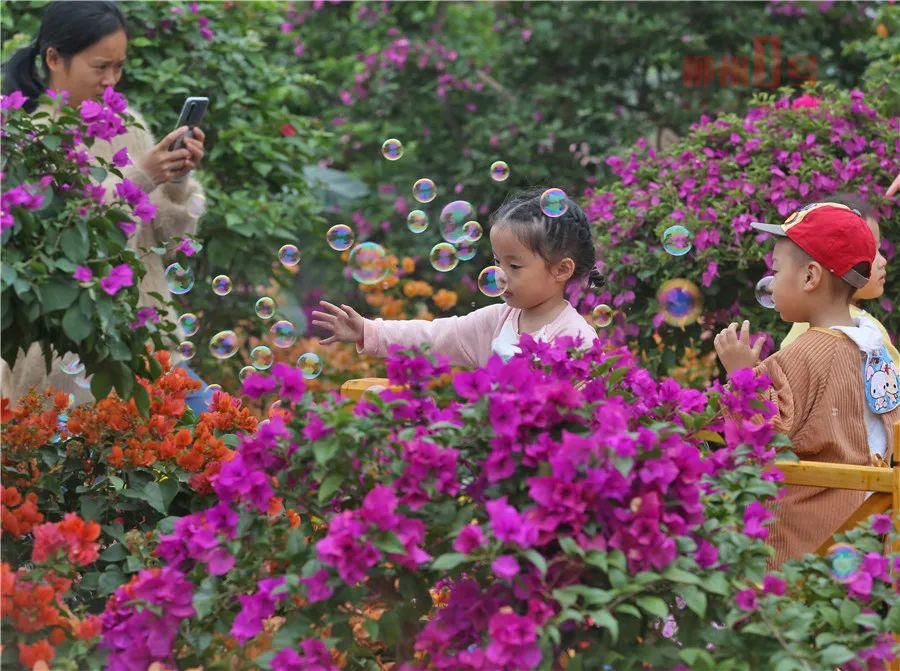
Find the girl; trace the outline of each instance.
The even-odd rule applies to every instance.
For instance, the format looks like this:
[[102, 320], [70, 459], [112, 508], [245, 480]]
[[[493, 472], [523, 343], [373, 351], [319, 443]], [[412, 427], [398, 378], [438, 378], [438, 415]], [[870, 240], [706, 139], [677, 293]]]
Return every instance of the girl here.
[[[53, 108], [38, 106], [37, 100], [48, 89], [67, 92], [67, 104], [76, 107], [84, 100], [99, 98], [107, 87], [115, 87], [122, 75], [128, 44], [127, 25], [119, 7], [113, 2], [81, 1], [77, 2], [55, 1], [46, 6], [38, 34], [32, 44], [16, 52], [6, 66], [3, 81], [3, 94], [19, 90], [27, 97], [26, 110], [53, 113]], [[131, 125], [126, 133], [109, 142], [97, 141], [87, 151], [93, 156], [111, 161], [115, 152], [126, 149], [132, 164], [122, 170], [124, 177], [140, 186], [158, 209], [152, 224], [137, 227], [128, 241], [137, 249], [148, 249], [166, 244], [170, 238], [194, 234], [202, 210], [203, 196], [201, 186], [193, 179], [180, 180], [198, 165], [204, 155], [204, 133], [199, 129], [193, 129], [193, 137], [185, 137], [183, 149], [169, 152], [168, 147], [188, 129], [179, 128], [157, 143], [146, 130]], [[47, 375], [39, 344], [35, 343], [25, 352], [20, 352], [12, 372], [3, 369], [3, 395], [15, 402], [35, 386], [41, 392], [48, 386], [73, 394], [77, 403], [91, 400], [90, 392], [76, 385], [74, 376], [62, 374], [58, 357]], [[149, 296], [152, 291], [168, 297], [163, 261], [158, 255], [148, 253], [144, 258], [147, 272], [140, 286], [140, 305], [157, 307], [166, 314], [166, 309]], [[103, 182], [108, 201], [113, 198], [118, 177], [111, 175]], [[133, 108], [127, 112], [147, 126]], [[43, 78], [37, 73], [36, 62], [40, 62]]]
[[517, 352], [520, 334], [527, 333], [536, 339], [549, 342], [563, 335], [580, 339], [583, 348], [597, 340], [597, 333], [563, 296], [569, 282], [587, 280], [591, 286], [599, 286], [604, 280], [595, 267], [595, 253], [589, 223], [582, 209], [567, 198], [568, 209], [561, 217], [551, 218], [542, 213], [540, 202], [542, 190], [534, 190], [514, 196], [491, 217], [490, 238], [495, 261], [505, 273], [508, 285], [503, 297], [505, 303], [485, 307], [462, 317], [451, 317], [429, 321], [419, 320], [391, 321], [365, 319], [348, 305], [336, 306], [322, 300], [324, 312], [313, 311], [313, 324], [326, 329], [331, 335], [320, 342], [326, 345], [337, 341], [355, 342], [360, 353], [386, 356], [389, 345], [413, 346], [430, 345], [433, 351], [449, 357], [454, 364], [472, 367], [483, 366], [493, 353], [507, 359]]
[[[875, 238], [877, 251], [868, 283], [853, 294], [850, 309], [851, 318], [865, 317], [874, 323], [881, 333], [885, 345], [896, 367], [900, 370], [900, 353], [892, 343], [884, 326], [874, 317], [858, 306], [860, 301], [876, 299], [883, 295], [885, 286], [887, 261], [880, 251], [881, 237], [877, 210], [859, 197], [848, 193], [838, 193], [827, 200], [844, 204], [858, 211], [869, 226]], [[788, 334], [781, 343], [780, 349], [787, 347], [809, 328], [808, 323], [795, 323]]]

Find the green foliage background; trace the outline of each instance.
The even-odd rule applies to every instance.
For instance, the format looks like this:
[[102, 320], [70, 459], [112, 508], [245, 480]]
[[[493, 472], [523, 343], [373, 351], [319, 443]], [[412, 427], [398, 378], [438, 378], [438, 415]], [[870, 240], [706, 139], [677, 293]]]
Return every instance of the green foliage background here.
[[[754, 37], [773, 36], [780, 40], [783, 76], [787, 57], [815, 56], [818, 78], [846, 89], [870, 81], [888, 91], [897, 37], [897, 8], [866, 3], [486, 3], [418, 2], [413, 3], [131, 2], [121, 5], [131, 23], [132, 39], [122, 90], [160, 136], [171, 128], [185, 95], [210, 95], [207, 156], [199, 176], [207, 191], [208, 211], [199, 228], [205, 251], [193, 262], [199, 281], [182, 306], [202, 316], [195, 364], [211, 382], [242, 365], [238, 356], [223, 363], [209, 358], [205, 344], [214, 332], [239, 325], [248, 336], [263, 336], [268, 324], [253, 317], [253, 303], [271, 279], [280, 286], [282, 315], [303, 326], [305, 308], [322, 295], [362, 306], [370, 314], [336, 254], [324, 243], [324, 232], [331, 223], [352, 223], [360, 238], [377, 240], [398, 256], [409, 255], [419, 260], [413, 276], [460, 292], [459, 311], [485, 303], [472, 282], [490, 256], [486, 237], [475, 259], [446, 274], [435, 273], [427, 262], [428, 250], [440, 239], [435, 225], [416, 237], [405, 228], [405, 214], [416, 205], [409, 191], [414, 180], [427, 175], [438, 184], [438, 198], [425, 208], [434, 222], [443, 204], [459, 197], [473, 202], [482, 223], [510, 191], [537, 184], [558, 185], [571, 194], [613, 182], [602, 157], [644, 136], [654, 143], [673, 133], [680, 137], [702, 112], [743, 112], [753, 87], [685, 87], [683, 65], [690, 56], [751, 56]], [[6, 2], [2, 18], [5, 57], [35, 34], [42, 3]], [[295, 241], [305, 254], [301, 273], [291, 276], [275, 260], [279, 245]], [[384, 161], [378, 148], [387, 136], [403, 140], [406, 154], [397, 162]], [[234, 279], [235, 291], [223, 298], [211, 294], [208, 279], [224, 271]], [[512, 172], [508, 182], [491, 182], [487, 168], [497, 158], [509, 162]], [[204, 23], [215, 35], [208, 41], [199, 32]], [[886, 39], [875, 32], [880, 24], [889, 32]], [[285, 123], [297, 134], [284, 136]]]

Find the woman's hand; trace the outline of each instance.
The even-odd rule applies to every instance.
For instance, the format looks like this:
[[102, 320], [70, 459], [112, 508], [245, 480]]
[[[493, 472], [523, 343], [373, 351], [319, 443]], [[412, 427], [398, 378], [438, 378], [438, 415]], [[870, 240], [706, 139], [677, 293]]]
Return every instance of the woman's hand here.
[[176, 129], [167, 135], [142, 158], [137, 163], [138, 167], [142, 169], [157, 186], [168, 182], [182, 172], [191, 154], [187, 148], [183, 148], [173, 151], [169, 151], [169, 147], [182, 135], [188, 131], [187, 126]]
[[205, 135], [200, 128], [194, 127], [184, 138], [184, 147], [191, 153], [185, 162], [183, 169], [175, 174], [174, 178], [179, 179], [183, 178], [191, 171], [195, 169], [202, 160], [205, 154], [204, 149]]
[[348, 305], [337, 306], [325, 301], [320, 301], [320, 305], [326, 312], [312, 311], [312, 324], [320, 327], [330, 332], [330, 336], [320, 341], [320, 344], [327, 345], [338, 341], [356, 343], [363, 338], [364, 318]]

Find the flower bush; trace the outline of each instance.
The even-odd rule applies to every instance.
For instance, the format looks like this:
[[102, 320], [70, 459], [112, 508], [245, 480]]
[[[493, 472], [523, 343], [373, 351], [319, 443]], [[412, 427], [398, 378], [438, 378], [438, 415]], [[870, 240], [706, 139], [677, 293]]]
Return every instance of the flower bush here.
[[[158, 563], [150, 554], [156, 529], [170, 530], [176, 518], [211, 500], [211, 480], [233, 453], [236, 431], [253, 433], [258, 421], [234, 398], [219, 391], [208, 410], [196, 418], [184, 403], [188, 393], [200, 386], [181, 369], [171, 367], [168, 353], [160, 352], [154, 357], [163, 372], [154, 382], [138, 379], [149, 400], [149, 415], [141, 414], [134, 399], [125, 401], [113, 395], [94, 404], [72, 408], [68, 396], [60, 392], [32, 393], [13, 408], [4, 400], [2, 413], [3, 473], [0, 514], [3, 539], [3, 637], [17, 642], [19, 659], [29, 669], [39, 657], [48, 662], [56, 655], [64, 659], [95, 655], [100, 613], [108, 595], [144, 567]], [[16, 646], [4, 647], [4, 664], [15, 652]]]
[[[890, 531], [890, 520], [879, 518], [847, 534], [861, 560], [850, 582], [836, 582], [827, 559], [811, 556], [767, 572], [767, 508], [778, 489], [778, 473], [767, 465], [780, 441], [752, 416], [773, 412], [755, 396], [768, 383], [746, 371], [734, 377], [732, 388], [701, 392], [652, 378], [627, 351], [595, 347], [579, 356], [532, 340], [520, 357], [449, 378], [447, 364], [426, 354], [395, 352], [386, 365], [395, 388], [351, 404], [335, 397], [313, 397], [296, 369], [280, 364], [245, 381], [246, 394], [282, 403], [254, 433], [248, 433], [212, 480], [214, 499], [198, 499], [176, 519], [162, 520], [157, 535], [132, 534], [104, 548], [109, 522], [99, 540], [89, 513], [50, 523], [33, 520], [32, 569], [12, 562], [3, 578], [23, 591], [51, 583], [46, 621], [38, 631], [9, 615], [4, 619], [20, 660], [46, 658], [47, 645], [62, 658], [103, 661], [112, 669], [144, 669], [153, 664], [207, 667], [456, 669], [611, 668], [830, 668], [849, 661], [873, 670], [895, 654], [889, 636], [900, 614], [893, 555], [883, 555], [877, 535]], [[75, 619], [100, 615], [100, 637], [87, 644], [53, 618], [61, 603], [52, 596], [76, 589], [83, 595], [113, 594]], [[129, 547], [128, 577], [55, 584], [42, 569], [71, 581], [95, 555], [115, 557], [117, 542]]]
[[[688, 346], [701, 356], [712, 351], [712, 333], [732, 321], [748, 318], [754, 330], [772, 338], [779, 339], [788, 331], [775, 312], [759, 306], [754, 298], [754, 286], [770, 269], [772, 248], [767, 235], [757, 235], [749, 228], [752, 221], [780, 222], [801, 205], [840, 191], [857, 192], [881, 211], [882, 254], [893, 260], [900, 233], [895, 207], [884, 199], [883, 192], [900, 170], [898, 135], [900, 118], [881, 116], [861, 91], [840, 92], [827, 88], [795, 98], [761, 96], [745, 116], [725, 115], [715, 119], [704, 116], [687, 137], [660, 153], [640, 141], [631, 154], [606, 159], [618, 180], [610, 189], [589, 191], [587, 211], [595, 226], [598, 253], [610, 282], [605, 293], [583, 296], [586, 309], [603, 302], [619, 310], [613, 325], [604, 331], [608, 340], [618, 343], [633, 342], [665, 371], [672, 367]], [[665, 280], [689, 279], [700, 291], [693, 301], [700, 315], [696, 322], [671, 327], [656, 295]], [[900, 294], [900, 276], [889, 274], [883, 298], [876, 305], [866, 305], [896, 336], [900, 329], [892, 299]], [[686, 227], [693, 247], [686, 256], [668, 254], [661, 241], [664, 231], [673, 224]]]
[[52, 109], [28, 114], [21, 108], [26, 99], [18, 91], [2, 98], [2, 128], [6, 147], [17, 152], [16, 158], [5, 163], [2, 179], [2, 241], [4, 248], [3, 272], [0, 281], [2, 308], [2, 357], [12, 366], [19, 352], [40, 341], [49, 365], [51, 351], [77, 353], [91, 379], [92, 392], [101, 399], [114, 387], [123, 399], [133, 396], [145, 412], [149, 400], [134, 380], [136, 374], [148, 376], [158, 372], [146, 352], [148, 342], [160, 347], [169, 345], [162, 335], [172, 328], [158, 323], [137, 308], [138, 284], [146, 272], [137, 252], [126, 245], [127, 235], [137, 226], [151, 224], [156, 208], [137, 185], [124, 179], [110, 200], [100, 184], [110, 172], [121, 177], [120, 168], [131, 159], [118, 155], [113, 164], [91, 158], [85, 148], [121, 135], [132, 118], [127, 114], [125, 98], [108, 88], [100, 101], [86, 100], [76, 109], [63, 105], [64, 93], [43, 99]]

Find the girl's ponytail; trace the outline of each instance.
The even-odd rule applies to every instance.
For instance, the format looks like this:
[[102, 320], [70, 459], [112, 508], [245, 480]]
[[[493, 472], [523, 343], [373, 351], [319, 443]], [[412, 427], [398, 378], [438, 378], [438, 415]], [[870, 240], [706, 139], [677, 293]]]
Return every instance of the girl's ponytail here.
[[35, 41], [27, 46], [16, 51], [5, 67], [2, 90], [3, 94], [7, 95], [15, 91], [21, 91], [28, 99], [24, 106], [27, 112], [32, 112], [37, 106], [37, 100], [46, 90], [38, 75], [36, 61], [40, 53], [39, 42]]
[[605, 276], [595, 267], [591, 269], [588, 275], [588, 284], [590, 289], [598, 289], [604, 286], [606, 282]]

